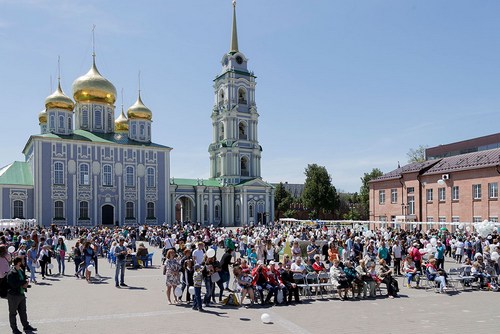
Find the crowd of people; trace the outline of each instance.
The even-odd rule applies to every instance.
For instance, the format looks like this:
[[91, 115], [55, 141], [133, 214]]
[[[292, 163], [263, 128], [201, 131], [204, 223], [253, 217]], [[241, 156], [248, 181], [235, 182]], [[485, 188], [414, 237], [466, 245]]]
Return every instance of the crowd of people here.
[[[258, 302], [262, 304], [283, 304], [300, 303], [301, 295], [324, 292], [330, 288], [336, 290], [340, 300], [374, 298], [381, 287], [385, 287], [389, 298], [398, 296], [399, 286], [396, 277], [405, 276], [405, 287], [420, 286], [421, 278], [436, 282], [439, 293], [447, 290], [448, 282], [445, 259], [452, 260], [458, 266], [470, 268], [470, 274], [476, 278], [481, 288], [496, 289], [496, 278], [499, 273], [499, 238], [496, 232], [484, 237], [459, 229], [451, 233], [446, 230], [431, 230], [427, 231], [384, 228], [368, 230], [359, 226], [336, 227], [291, 225], [276, 223], [271, 225], [234, 228], [208, 227], [193, 223], [178, 223], [171, 226], [99, 227], [89, 228], [59, 228], [53, 225], [49, 228], [19, 229], [12, 228], [0, 232], [0, 280], [7, 276], [16, 255], [21, 259], [20, 267], [30, 283], [35, 284], [49, 276], [74, 276], [92, 283], [93, 277], [99, 277], [99, 259], [106, 258], [116, 264], [115, 283], [116, 288], [126, 287], [124, 275], [131, 252], [136, 260], [131, 263], [136, 268], [148, 253], [144, 243], [149, 243], [149, 247], [162, 249], [162, 271], [165, 276], [166, 298], [170, 304], [191, 302], [194, 309], [201, 311], [215, 303], [230, 302], [243, 304], [249, 307]], [[74, 263], [74, 272], [68, 275], [66, 266], [68, 259]]]

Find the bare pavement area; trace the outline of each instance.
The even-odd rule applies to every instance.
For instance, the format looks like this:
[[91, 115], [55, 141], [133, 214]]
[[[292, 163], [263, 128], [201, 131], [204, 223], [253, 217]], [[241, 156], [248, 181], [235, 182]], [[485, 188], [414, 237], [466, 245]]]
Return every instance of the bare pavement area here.
[[[161, 250], [150, 248], [154, 252], [154, 268], [126, 269], [125, 282], [129, 287], [115, 288], [114, 283], [114, 270], [105, 259], [99, 259], [99, 272], [101, 279], [91, 284], [74, 276], [74, 262], [67, 263], [66, 277], [51, 276], [44, 280], [38, 275], [38, 284], [27, 291], [28, 317], [32, 325], [38, 328], [38, 333], [73, 333], [120, 333], [124, 334], [141, 332], [152, 333], [232, 333], [246, 331], [253, 333], [398, 333], [424, 332], [455, 333], [459, 332], [500, 333], [500, 293], [485, 291], [462, 291], [439, 295], [430, 290], [404, 288], [400, 277], [400, 297], [392, 300], [380, 295], [374, 300], [359, 300], [341, 301], [336, 297], [317, 297], [310, 299], [302, 298], [303, 304], [284, 306], [240, 308], [218, 305], [206, 308], [204, 313], [192, 310], [189, 304], [169, 305], [165, 295], [165, 286], [160, 264]], [[6, 300], [0, 300], [0, 333], [10, 333]], [[272, 324], [263, 324], [260, 316], [267, 312], [272, 318]]]

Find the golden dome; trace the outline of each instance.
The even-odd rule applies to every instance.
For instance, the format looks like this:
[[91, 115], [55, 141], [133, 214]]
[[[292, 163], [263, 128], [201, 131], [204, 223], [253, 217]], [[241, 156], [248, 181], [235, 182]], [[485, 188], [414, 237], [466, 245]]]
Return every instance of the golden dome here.
[[144, 105], [141, 98], [140, 93], [137, 100], [131, 107], [130, 106], [127, 112], [127, 117], [130, 119], [142, 119], [151, 121], [152, 119], [152, 114], [151, 110]]
[[116, 101], [116, 89], [113, 84], [101, 75], [97, 69], [94, 60], [91, 69], [84, 75], [76, 79], [73, 84], [73, 96], [76, 102], [82, 102], [91, 101], [98, 102], [102, 102], [112, 104]]
[[55, 92], [48, 96], [45, 100], [45, 104], [46, 110], [57, 108], [66, 110], [73, 111], [74, 107], [74, 103], [73, 100], [64, 94], [59, 83], [57, 88]]
[[120, 114], [115, 121], [115, 132], [120, 133], [124, 132], [128, 132], [128, 120], [126, 117], [122, 107], [122, 110]]
[[46, 124], [47, 122], [47, 114], [45, 109], [43, 110], [38, 114], [39, 124]]

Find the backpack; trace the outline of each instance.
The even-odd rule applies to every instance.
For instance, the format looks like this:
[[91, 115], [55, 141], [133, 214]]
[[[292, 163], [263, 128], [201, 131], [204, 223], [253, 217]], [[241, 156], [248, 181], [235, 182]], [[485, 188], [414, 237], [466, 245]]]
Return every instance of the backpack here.
[[7, 298], [8, 290], [9, 290], [9, 286], [7, 278], [7, 276], [3, 277], [5, 278], [0, 278], [0, 298], [4, 299]]

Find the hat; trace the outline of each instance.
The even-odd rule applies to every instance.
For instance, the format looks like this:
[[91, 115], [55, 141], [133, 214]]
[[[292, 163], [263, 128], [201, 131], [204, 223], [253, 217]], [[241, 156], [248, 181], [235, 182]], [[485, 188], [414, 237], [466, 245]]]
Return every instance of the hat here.
[[195, 264], [194, 266], [194, 270], [199, 270], [201, 267], [201, 265], [199, 264]]

